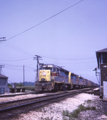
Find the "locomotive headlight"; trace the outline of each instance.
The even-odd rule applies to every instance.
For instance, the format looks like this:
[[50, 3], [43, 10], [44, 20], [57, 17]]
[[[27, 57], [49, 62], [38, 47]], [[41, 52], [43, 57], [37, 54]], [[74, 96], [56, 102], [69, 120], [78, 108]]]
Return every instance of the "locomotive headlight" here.
[[46, 72], [45, 71], [41, 74], [44, 76], [46, 76]]

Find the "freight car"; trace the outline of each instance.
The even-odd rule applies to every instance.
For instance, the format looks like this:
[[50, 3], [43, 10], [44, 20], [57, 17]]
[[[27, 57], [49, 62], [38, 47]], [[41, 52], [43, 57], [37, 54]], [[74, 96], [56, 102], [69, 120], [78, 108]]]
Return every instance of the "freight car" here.
[[79, 76], [79, 88], [83, 88], [86, 87], [85, 80], [83, 77]]
[[89, 81], [85, 79], [84, 78], [77, 75], [68, 71], [68, 70], [63, 69], [63, 68], [53, 64], [43, 64], [40, 66], [39, 75], [39, 80], [35, 82], [35, 91], [54, 91], [63, 90], [64, 84], [67, 90], [68, 88], [69, 90], [75, 88], [80, 88], [85, 87], [90, 84], [91, 84], [91, 81]]

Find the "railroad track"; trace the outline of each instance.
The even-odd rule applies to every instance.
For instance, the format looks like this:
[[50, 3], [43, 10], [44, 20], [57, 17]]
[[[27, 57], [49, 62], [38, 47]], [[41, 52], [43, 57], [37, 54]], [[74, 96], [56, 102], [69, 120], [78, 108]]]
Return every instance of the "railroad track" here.
[[[16, 93], [4, 95], [0, 95], [0, 98], [7, 97], [11, 97], [23, 95], [34, 94], [36, 93], [33, 91], [31, 92], [19, 93], [16, 94]], [[39, 94], [38, 92], [37, 94]]]
[[[10, 111], [15, 111], [17, 108], [17, 110], [22, 109], [25, 107], [25, 109], [31, 107], [29, 108], [33, 108], [35, 105], [35, 109], [46, 105], [51, 103], [54, 102], [61, 100], [67, 97], [72, 95], [73, 96], [80, 93], [91, 90], [91, 88], [84, 88], [86, 89], [81, 89], [69, 91], [56, 93], [48, 95], [37, 97], [30, 98], [18, 100], [6, 102], [0, 103], [0, 116], [3, 116], [3, 118], [5, 114], [6, 115], [7, 112], [7, 114], [9, 113], [13, 113]], [[7, 116], [8, 118], [8, 115]], [[5, 117], [6, 118], [6, 116]]]

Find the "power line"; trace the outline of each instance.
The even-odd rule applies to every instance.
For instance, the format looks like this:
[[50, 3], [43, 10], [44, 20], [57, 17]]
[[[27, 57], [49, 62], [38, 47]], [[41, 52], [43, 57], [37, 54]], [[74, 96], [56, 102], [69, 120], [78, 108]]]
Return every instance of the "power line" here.
[[[13, 68], [9, 67], [4, 68], [7, 70], [8, 70], [8, 69], [13, 71], [16, 72], [14, 71], [18, 71], [22, 72], [23, 70], [23, 65], [22, 68], [15, 68], [11, 67]], [[30, 70], [32, 69], [25, 69], [27, 73], [28, 72], [32, 72], [33, 74], [34, 70], [35, 69]], [[11, 71], [11, 73], [12, 73], [12, 72]]]
[[32, 56], [32, 54], [28, 52], [27, 52], [18, 46], [18, 48], [14, 43], [14, 47], [12, 47], [12, 46], [8, 44], [9, 45], [3, 44], [6, 46], [13, 49], [14, 51], [14, 49], [20, 52], [22, 52], [26, 54], [30, 54], [28, 55]]
[[[78, 61], [76, 60], [94, 60], [96, 58], [85, 58], [73, 59], [68, 59], [58, 58], [54, 58], [43, 56], [42, 57], [44, 58], [51, 59], [64, 60], [74, 61], [74, 60]], [[31, 57], [29, 58], [18, 59], [10, 60], [0, 60], [1, 61], [21, 61], [25, 60], [32, 59]]]
[[85, 60], [94, 59], [96, 58], [85, 58], [73, 59], [68, 59], [58, 58], [54, 58], [43, 56], [41, 57], [51, 59], [64, 60]]
[[20, 61], [25, 60], [32, 59], [31, 56], [30, 58], [26, 58], [13, 60], [0, 60], [1, 61]]
[[83, 1], [84, 0], [79, 0], [81, 1], [77, 2], [74, 4], [68, 7], [57, 13], [46, 19], [35, 25], [17, 34], [7, 39], [8, 40], [9, 40], [22, 34], [36, 27], [49, 20], [55, 17], [69, 9], [75, 6]]
[[[15, 67], [22, 67], [24, 66], [14, 65], [6, 64], [4, 65]], [[34, 69], [36, 68], [31, 67], [27, 67], [26, 65], [26, 68]]]
[[[5, 64], [5, 66], [15, 67], [19, 68], [17, 67], [21, 68], [24, 66], [18, 65]], [[34, 70], [36, 68], [30, 67], [25, 66], [27, 67], [25, 68], [33, 69]]]
[[[28, 29], [27, 29], [22, 32], [20, 32], [20, 33], [13, 36], [6, 40], [9, 40], [15, 37], [17, 37], [17, 36], [22, 34], [34, 28], [35, 27], [36, 27], [47, 21], [60, 14], [64, 12], [74, 6], [78, 4], [84, 0], [82, 0], [74, 4], [63, 10], [59, 12], [48, 18], [37, 24], [33, 26]], [[17, 60], [19, 59], [15, 60], [0, 60], [1, 61], [19, 61], [28, 59], [30, 58], [24, 58], [26, 59], [21, 59]], [[4, 36], [3, 39], [5, 38]], [[11, 46], [11, 48], [12, 48], [12, 47]], [[24, 52], [25, 52], [25, 51], [24, 50]]]

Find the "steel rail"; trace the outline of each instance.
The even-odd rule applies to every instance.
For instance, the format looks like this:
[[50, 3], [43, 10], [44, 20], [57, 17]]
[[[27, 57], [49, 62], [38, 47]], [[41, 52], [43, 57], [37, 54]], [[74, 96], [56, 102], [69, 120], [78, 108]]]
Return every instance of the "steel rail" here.
[[[16, 100], [4, 102], [1, 102], [0, 105], [5, 105], [5, 104], [19, 102], [29, 100], [38, 99], [52, 96], [56, 95], [60, 95], [65, 93], [64, 92], [59, 92], [61, 93], [55, 93], [47, 95], [41, 96], [40, 96], [36, 97], [38, 96], [34, 97], [28, 98]], [[72, 93], [77, 91], [78, 90], [73, 90], [71, 91], [67, 91], [66, 94], [68, 92]], [[90, 88], [86, 88], [86, 90], [90, 90]], [[82, 90], [84, 90], [83, 88]]]
[[[48, 97], [56, 95], [60, 94], [59, 95], [64, 93], [65, 92], [61, 92], [59, 93], [53, 93], [48, 95], [40, 96], [36, 97], [38, 96], [34, 97], [28, 98], [17, 100], [9, 101], [5, 102], [1, 102], [0, 105], [5, 105], [5, 104], [18, 102], [24, 101], [28, 100], [37, 99]], [[78, 90], [73, 90], [71, 91], [66, 91], [68, 92], [72, 92], [70, 93], [75, 92]], [[89, 88], [88, 89], [89, 91]]]
[[[46, 96], [32, 98], [24, 99], [25, 100], [20, 100], [16, 101], [16, 99], [14, 102], [22, 101], [29, 100], [33, 99], [42, 98], [41, 100], [39, 99], [36, 101], [34, 101], [22, 104], [13, 106], [12, 107], [8, 107], [0, 110], [0, 113], [5, 112], [9, 110], [11, 110], [19, 108], [33, 104], [42, 103], [44, 102], [53, 100], [64, 97], [66, 96], [75, 94], [75, 95], [82, 92], [90, 90], [91, 89], [86, 89], [84, 90], [83, 88], [82, 90], [78, 90], [70, 92], [65, 92], [57, 94], [54, 94]], [[4, 105], [8, 103], [12, 103], [14, 101], [8, 101], [10, 102], [1, 103], [1, 105]]]
[[[30, 93], [24, 92], [26, 93], [22, 93], [14, 94], [16, 93], [4, 95], [0, 95], [0, 98], [5, 97], [11, 97], [23, 95], [34, 94], [36, 93], [34, 92], [28, 92]], [[36, 94], [38, 94], [37, 92]]]

